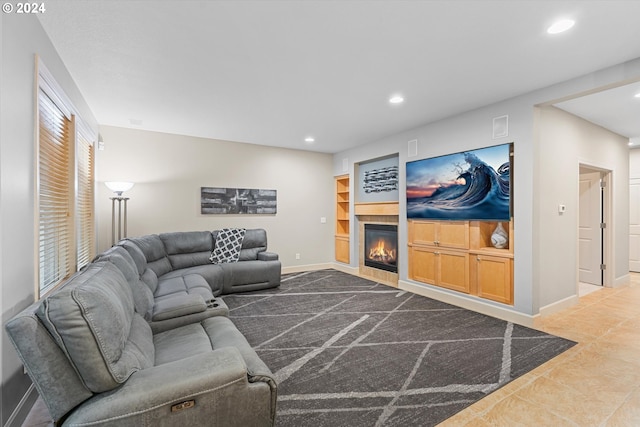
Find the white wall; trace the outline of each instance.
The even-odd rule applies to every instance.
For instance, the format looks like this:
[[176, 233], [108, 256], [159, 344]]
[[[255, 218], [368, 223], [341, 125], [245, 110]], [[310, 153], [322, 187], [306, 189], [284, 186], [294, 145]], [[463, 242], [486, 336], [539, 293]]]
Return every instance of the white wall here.
[[[628, 241], [629, 219], [628, 190], [629, 174], [628, 139], [554, 107], [539, 108], [537, 124], [538, 134], [538, 147], [541, 159], [536, 184], [537, 215], [540, 219], [536, 234], [538, 245], [540, 306], [543, 307], [575, 295], [577, 283], [578, 248], [579, 164], [592, 166], [599, 169], [612, 171], [611, 185], [613, 208], [613, 215], [607, 226], [607, 230], [614, 235], [615, 266], [608, 266], [614, 269], [614, 278], [623, 280], [628, 274]], [[566, 213], [558, 213], [558, 204], [566, 204]]]
[[630, 175], [629, 178], [631, 179], [635, 178], [636, 179], [640, 179], [640, 148], [636, 148], [629, 150], [629, 171]]
[[[0, 18], [2, 29], [2, 52], [0, 134], [0, 279], [2, 315], [3, 326], [8, 319], [34, 301], [35, 275], [34, 176], [35, 74], [35, 55], [38, 54], [85, 120], [97, 129], [94, 118], [73, 81], [35, 16], [31, 15], [2, 14]], [[22, 371], [22, 366], [3, 328], [0, 353], [2, 360], [2, 420], [3, 426], [30, 384], [30, 380]]]
[[[327, 154], [238, 143], [154, 132], [102, 126], [100, 131], [105, 147], [104, 151], [97, 151], [96, 161], [98, 188], [96, 201], [99, 251], [108, 248], [111, 243], [111, 192], [103, 185], [104, 181], [135, 181], [135, 187], [124, 195], [130, 197], [128, 236], [174, 231], [212, 230], [227, 227], [264, 228], [267, 232], [269, 250], [278, 253], [284, 267], [288, 268], [329, 263], [333, 261], [333, 240], [335, 215], [332, 172], [332, 156]], [[277, 190], [277, 215], [201, 215], [200, 210], [200, 189], [204, 187], [259, 188]], [[321, 217], [326, 217], [326, 223], [319, 222]], [[300, 253], [300, 260], [295, 259], [295, 253]]]

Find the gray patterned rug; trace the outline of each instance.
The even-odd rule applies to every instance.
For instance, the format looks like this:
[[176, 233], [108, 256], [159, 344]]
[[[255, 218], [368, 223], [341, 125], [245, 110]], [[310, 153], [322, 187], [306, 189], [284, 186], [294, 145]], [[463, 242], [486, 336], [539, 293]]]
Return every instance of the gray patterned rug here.
[[434, 426], [497, 389], [573, 346], [574, 342], [383, 285], [334, 270], [285, 275], [279, 289], [224, 296], [230, 310], [230, 317], [276, 376], [278, 385], [277, 426], [350, 426]]

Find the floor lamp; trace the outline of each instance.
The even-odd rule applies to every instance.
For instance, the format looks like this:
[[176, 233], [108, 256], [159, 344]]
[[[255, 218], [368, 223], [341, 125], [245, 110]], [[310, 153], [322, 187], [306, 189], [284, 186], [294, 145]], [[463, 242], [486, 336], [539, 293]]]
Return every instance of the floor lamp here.
[[[135, 184], [131, 182], [119, 182], [109, 181], [104, 184], [117, 195], [109, 199], [112, 201], [112, 247], [123, 238], [127, 237], [127, 205], [128, 197], [123, 197], [122, 193], [131, 189]], [[117, 227], [116, 224], [116, 203], [117, 205]], [[116, 238], [116, 233], [117, 235], [117, 241]]]

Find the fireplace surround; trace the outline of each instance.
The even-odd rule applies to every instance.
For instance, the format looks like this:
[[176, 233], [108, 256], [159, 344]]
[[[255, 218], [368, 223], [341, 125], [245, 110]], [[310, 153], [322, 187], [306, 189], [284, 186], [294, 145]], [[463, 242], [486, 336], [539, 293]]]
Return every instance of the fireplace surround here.
[[398, 207], [397, 203], [374, 203], [370, 204], [355, 204], [355, 215], [358, 225], [356, 228], [358, 243], [357, 250], [359, 261], [359, 275], [384, 284], [397, 288], [399, 279], [398, 268], [398, 255], [399, 250], [396, 250], [396, 272], [386, 270], [369, 266], [365, 264], [364, 248], [365, 246], [365, 225], [371, 224], [380, 225], [390, 225], [394, 226], [397, 232], [396, 244], [399, 249], [399, 238]]
[[379, 269], [395, 273], [397, 273], [397, 260], [398, 246], [397, 225], [368, 223], [364, 223], [364, 237], [363, 254], [365, 266]]

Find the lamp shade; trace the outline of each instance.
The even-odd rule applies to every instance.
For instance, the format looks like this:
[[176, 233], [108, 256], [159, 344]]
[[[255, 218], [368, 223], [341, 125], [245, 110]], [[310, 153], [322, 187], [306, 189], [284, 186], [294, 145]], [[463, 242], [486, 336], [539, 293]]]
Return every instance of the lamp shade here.
[[130, 190], [134, 185], [135, 184], [131, 182], [113, 181], [109, 181], [104, 184], [111, 190], [120, 196], [124, 192]]

